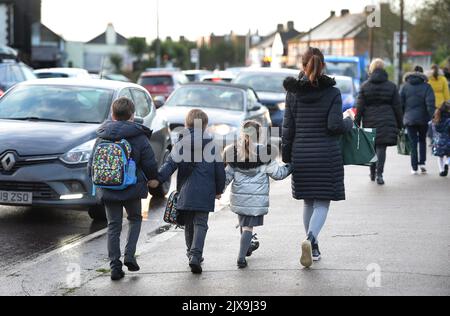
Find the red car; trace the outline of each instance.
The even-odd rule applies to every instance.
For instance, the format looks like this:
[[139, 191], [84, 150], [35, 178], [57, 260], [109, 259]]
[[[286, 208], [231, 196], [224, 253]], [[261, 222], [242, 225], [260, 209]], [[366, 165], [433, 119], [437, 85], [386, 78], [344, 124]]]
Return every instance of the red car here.
[[138, 80], [138, 84], [142, 86], [148, 90], [153, 97], [153, 98], [162, 96], [166, 99], [180, 86], [189, 82], [188, 78], [183, 73], [179, 72], [143, 72]]

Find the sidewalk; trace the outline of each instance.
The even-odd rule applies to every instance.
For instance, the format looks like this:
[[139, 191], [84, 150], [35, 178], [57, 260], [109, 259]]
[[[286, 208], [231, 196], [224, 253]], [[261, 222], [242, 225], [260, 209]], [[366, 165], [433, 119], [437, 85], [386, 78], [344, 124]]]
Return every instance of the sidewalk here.
[[[238, 219], [227, 208], [213, 215], [210, 221], [210, 230], [205, 251], [204, 273], [200, 276], [192, 275], [187, 265], [183, 231], [171, 230], [155, 238], [140, 250], [139, 262], [142, 268], [140, 273], [127, 275], [123, 282], [111, 283], [108, 273], [98, 277], [69, 294], [78, 295], [179, 295], [183, 296], [220, 295], [230, 296], [239, 295], [450, 295], [450, 255], [448, 250], [450, 245], [450, 179], [440, 179], [430, 162], [430, 175], [415, 177], [409, 175], [408, 157], [399, 157], [392, 149], [389, 154], [386, 176], [387, 186], [379, 187], [369, 181], [366, 168], [352, 167], [346, 169], [348, 198], [347, 202], [333, 203], [328, 222], [320, 239], [324, 259], [308, 271], [299, 266], [300, 244], [304, 237], [301, 214], [302, 203], [290, 198], [290, 180], [272, 184], [272, 207], [265, 226], [257, 231], [261, 242], [261, 248], [249, 260], [249, 269], [240, 271], [235, 267], [239, 243], [239, 232], [235, 227]], [[379, 285], [377, 276], [369, 277], [375, 270], [367, 271], [368, 267], [372, 269], [381, 268]]]
[[[138, 260], [142, 268], [140, 273], [128, 273], [123, 281], [116, 283], [110, 281], [106, 250], [106, 236], [100, 232], [77, 243], [16, 266], [13, 271], [0, 271], [0, 295], [164, 295], [197, 296], [220, 295], [226, 296], [257, 295], [265, 296], [276, 295], [450, 295], [450, 178], [438, 178], [434, 157], [429, 164], [430, 174], [425, 176], [410, 176], [409, 157], [399, 157], [393, 148], [389, 151], [385, 178], [387, 185], [382, 188], [369, 181], [367, 167], [346, 167], [347, 201], [334, 203], [320, 240], [323, 259], [309, 270], [302, 269], [299, 263], [301, 242], [305, 235], [301, 218], [302, 202], [291, 199], [290, 180], [273, 183], [271, 194], [271, 212], [266, 218], [266, 225], [257, 231], [262, 246], [249, 260], [249, 269], [238, 271], [236, 264], [239, 242], [239, 231], [236, 227], [237, 217], [226, 207], [211, 216], [210, 227], [205, 252], [204, 272], [201, 276], [192, 275], [187, 264], [183, 230], [157, 230], [162, 224], [162, 204], [153, 205], [144, 224], [138, 250]], [[123, 235], [127, 231], [125, 224]]]

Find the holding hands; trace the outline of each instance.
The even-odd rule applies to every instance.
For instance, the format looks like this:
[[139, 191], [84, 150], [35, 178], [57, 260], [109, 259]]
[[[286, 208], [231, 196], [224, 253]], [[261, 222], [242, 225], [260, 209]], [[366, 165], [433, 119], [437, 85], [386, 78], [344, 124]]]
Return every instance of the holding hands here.
[[151, 180], [148, 182], [148, 186], [152, 189], [156, 189], [160, 184], [158, 180]]

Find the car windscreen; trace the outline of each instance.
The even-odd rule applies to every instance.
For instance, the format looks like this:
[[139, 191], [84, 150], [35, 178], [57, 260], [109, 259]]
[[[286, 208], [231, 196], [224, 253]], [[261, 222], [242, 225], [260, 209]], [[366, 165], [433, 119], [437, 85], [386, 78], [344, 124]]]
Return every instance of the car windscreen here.
[[23, 120], [28, 119], [70, 122], [101, 123], [106, 119], [109, 113], [113, 97], [114, 92], [111, 90], [96, 88], [69, 86], [33, 85], [31, 86], [18, 86], [12, 90], [0, 99], [0, 119], [10, 119]]
[[173, 106], [171, 107], [181, 106], [197, 108], [212, 108], [235, 111], [243, 111], [244, 107], [244, 95], [242, 90], [235, 88], [207, 85], [209, 86], [189, 86], [178, 88], [166, 104], [166, 106]]
[[358, 75], [358, 65], [357, 63], [347, 62], [333, 62], [327, 61], [326, 64], [326, 73], [332, 75], [343, 76], [347, 76], [352, 78], [356, 78]]
[[145, 86], [173, 86], [173, 78], [170, 76], [144, 76], [139, 79], [139, 84]]
[[258, 92], [281, 93], [285, 93], [283, 85], [284, 80], [291, 75], [287, 74], [270, 74], [255, 73], [251, 74], [241, 74], [237, 79], [236, 77], [235, 83], [244, 85], [248, 86], [252, 88]]
[[341, 92], [343, 94], [353, 94], [353, 82], [350, 78], [348, 79], [342, 79], [336, 78], [336, 88], [338, 88]]

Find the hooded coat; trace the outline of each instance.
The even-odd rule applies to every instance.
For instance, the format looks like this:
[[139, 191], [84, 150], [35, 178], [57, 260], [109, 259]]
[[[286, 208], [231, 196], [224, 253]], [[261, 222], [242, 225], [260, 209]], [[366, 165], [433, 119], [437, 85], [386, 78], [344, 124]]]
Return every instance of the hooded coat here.
[[397, 145], [397, 138], [400, 130], [403, 126], [403, 115], [401, 105], [399, 92], [395, 84], [389, 81], [387, 72], [382, 69], [376, 69], [371, 75], [368, 81], [363, 84], [358, 96], [357, 115], [355, 120], [356, 124], [361, 125], [365, 128], [375, 128], [377, 133], [376, 140], [376, 145], [380, 145], [393, 146]]
[[[195, 131], [193, 128], [185, 131], [180, 139], [175, 145], [171, 153], [167, 162], [160, 168], [158, 178], [159, 182], [164, 183], [178, 170], [177, 181], [177, 188], [179, 195], [177, 203], [177, 207], [179, 211], [204, 212], [214, 212], [216, 196], [222, 194], [225, 188], [225, 168], [219, 153], [216, 153], [212, 138], [203, 138], [203, 131]], [[207, 152], [212, 155], [209, 160], [202, 154]], [[201, 157], [200, 161], [197, 161], [197, 157]]]
[[[137, 167], [137, 184], [129, 187], [122, 191], [118, 191], [99, 188], [97, 190], [98, 197], [105, 201], [126, 201], [140, 199], [144, 199], [148, 197], [149, 192], [147, 184], [148, 180], [157, 179], [157, 172], [158, 168], [154, 153], [150, 144], [150, 139], [152, 134], [151, 130], [144, 126], [136, 123], [125, 121], [106, 121], [97, 131], [98, 138], [97, 143], [102, 140], [117, 141], [124, 139], [130, 143], [132, 149], [131, 156], [135, 162]], [[92, 161], [89, 162], [89, 169], [91, 171]]]
[[427, 125], [433, 116], [435, 111], [435, 96], [431, 87], [428, 83], [428, 77], [420, 72], [407, 73], [404, 80], [406, 82], [401, 91], [401, 102], [404, 114], [403, 122], [405, 126], [422, 126]]
[[284, 86], [287, 91], [286, 107], [282, 137], [282, 151], [283, 161], [293, 165], [292, 188], [294, 199], [334, 200], [333, 201], [345, 200], [344, 171], [342, 154], [339, 143], [339, 136], [352, 129], [353, 125], [351, 118], [343, 119], [342, 108], [342, 98], [339, 89], [335, 88], [335, 80], [327, 76], [319, 77], [317, 84], [313, 85], [302, 72], [299, 79], [289, 78], [285, 80]]
[[429, 76], [429, 83], [432, 87], [433, 90], [435, 94], [436, 102], [436, 107], [437, 109], [441, 107], [444, 102], [449, 101], [450, 101], [450, 93], [447, 79], [443, 76], [439, 75], [437, 79], [433, 76]]
[[[290, 165], [280, 165], [277, 161], [273, 160], [265, 162], [258, 156], [256, 162], [239, 162], [235, 159], [227, 164], [226, 171], [226, 186], [232, 183], [230, 199], [230, 206], [232, 211], [238, 215], [255, 217], [267, 215], [269, 211], [270, 201], [269, 195], [270, 191], [270, 178], [277, 180], [282, 180], [288, 177], [292, 171]], [[226, 149], [225, 154], [226, 157], [233, 157], [237, 158], [235, 145]]]

